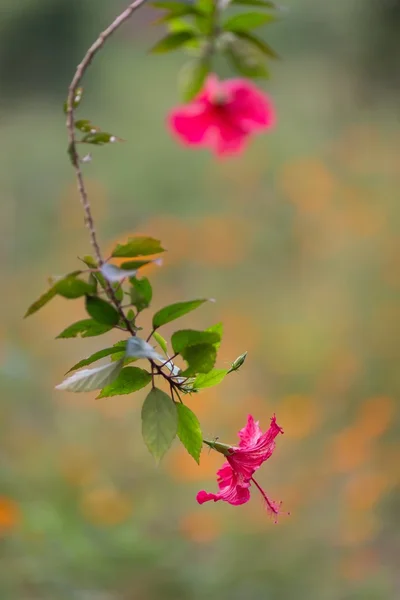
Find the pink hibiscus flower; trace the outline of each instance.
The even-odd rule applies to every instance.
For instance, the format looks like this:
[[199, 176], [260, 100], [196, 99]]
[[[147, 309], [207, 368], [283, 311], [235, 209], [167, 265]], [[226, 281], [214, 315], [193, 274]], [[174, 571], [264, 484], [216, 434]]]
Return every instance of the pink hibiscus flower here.
[[272, 454], [275, 448], [275, 437], [284, 431], [277, 425], [275, 415], [273, 415], [269, 429], [263, 434], [258, 424], [249, 414], [247, 425], [239, 431], [240, 444], [236, 447], [212, 442], [208, 443], [211, 447], [224, 454], [227, 460], [217, 473], [219, 489], [218, 493], [208, 493], [203, 490], [198, 492], [197, 500], [201, 505], [205, 502], [222, 500], [234, 505], [245, 504], [250, 498], [250, 487], [252, 482], [261, 494], [265, 502], [268, 512], [275, 516], [275, 521], [280, 511], [281, 503], [277, 503], [271, 500], [253, 477], [255, 472]]
[[210, 74], [207, 79], [202, 91], [189, 104], [178, 107], [171, 112], [168, 118], [169, 125], [173, 133], [187, 146], [207, 146], [219, 156], [238, 153], [243, 149], [249, 136], [271, 128], [275, 120], [274, 110], [270, 99], [253, 84], [244, 79], [233, 79], [220, 82], [215, 74]]

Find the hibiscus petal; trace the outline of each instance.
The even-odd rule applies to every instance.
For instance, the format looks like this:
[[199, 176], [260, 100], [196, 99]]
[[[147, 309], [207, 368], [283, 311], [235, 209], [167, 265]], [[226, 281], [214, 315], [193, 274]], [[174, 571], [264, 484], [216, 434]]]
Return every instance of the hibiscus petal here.
[[172, 132], [176, 135], [185, 143], [189, 145], [199, 145], [203, 144], [208, 130], [210, 126], [210, 118], [204, 105], [197, 103], [190, 105], [181, 107], [171, 112], [168, 118], [168, 122]]
[[235, 119], [238, 125], [244, 130], [248, 132], [254, 132], [272, 127], [275, 122], [275, 112], [272, 103], [266, 94], [261, 91], [254, 85], [246, 80], [239, 79], [235, 79], [225, 83], [231, 95], [231, 100], [229, 105], [231, 114], [235, 114]]
[[259, 421], [254, 421], [253, 415], [248, 415], [248, 420], [246, 426], [239, 431], [240, 444], [238, 445], [242, 448], [246, 448], [254, 445], [259, 440], [262, 435], [262, 432], [259, 426]]
[[239, 483], [237, 474], [232, 469], [228, 463], [225, 463], [221, 469], [217, 473], [220, 492], [216, 494], [207, 492], [203, 490], [199, 491], [197, 495], [197, 500], [199, 504], [212, 500], [215, 502], [221, 500], [225, 501], [233, 505], [240, 505], [246, 503], [250, 498], [249, 484], [245, 484], [243, 485]]

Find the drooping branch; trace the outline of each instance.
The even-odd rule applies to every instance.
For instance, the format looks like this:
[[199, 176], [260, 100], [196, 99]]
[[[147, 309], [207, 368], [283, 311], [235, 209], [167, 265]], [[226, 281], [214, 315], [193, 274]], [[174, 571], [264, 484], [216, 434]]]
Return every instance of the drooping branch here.
[[75, 171], [80, 201], [84, 211], [85, 217], [85, 224], [89, 231], [91, 243], [99, 266], [103, 264], [103, 260], [99, 244], [97, 240], [96, 232], [90, 204], [81, 169], [79, 156], [76, 147], [76, 140], [74, 126], [74, 101], [77, 89], [87, 69], [90, 65], [94, 57], [103, 46], [108, 39], [122, 24], [130, 18], [134, 11], [146, 2], [146, 0], [135, 0], [103, 31], [88, 50], [83, 59], [77, 68], [74, 76], [69, 87], [67, 101], [67, 117], [66, 126], [68, 131], [69, 145], [69, 152]]

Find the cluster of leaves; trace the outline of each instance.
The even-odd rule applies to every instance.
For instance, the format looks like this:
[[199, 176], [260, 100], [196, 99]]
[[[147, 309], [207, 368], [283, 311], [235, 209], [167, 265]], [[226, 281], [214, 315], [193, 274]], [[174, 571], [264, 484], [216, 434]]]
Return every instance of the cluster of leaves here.
[[[246, 353], [234, 361], [229, 369], [217, 369], [215, 365], [222, 334], [222, 324], [217, 324], [203, 331], [188, 329], [175, 331], [170, 338], [171, 352], [167, 342], [159, 332], [161, 327], [196, 309], [205, 303], [207, 299], [197, 299], [168, 305], [155, 313], [152, 318], [152, 331], [144, 337], [139, 322], [142, 311], [149, 308], [152, 300], [152, 287], [147, 277], [139, 277], [140, 269], [149, 262], [161, 260], [148, 257], [161, 254], [164, 250], [159, 241], [149, 237], [132, 237], [124, 244], [119, 244], [115, 247], [109, 260], [100, 265], [90, 256], [83, 257], [82, 261], [88, 268], [75, 271], [51, 281], [50, 288], [35, 302], [29, 307], [25, 316], [32, 315], [57, 296], [69, 299], [83, 298], [88, 318], [71, 324], [56, 337], [64, 339], [68, 338], [100, 336], [114, 329], [125, 333], [125, 337], [112, 346], [104, 348], [81, 360], [70, 368], [64, 381], [58, 385], [57, 389], [73, 392], [100, 390], [98, 398], [102, 398], [133, 393], [149, 385], [151, 389], [144, 402], [142, 410], [142, 429], [144, 441], [156, 460], [161, 459], [177, 435], [194, 460], [198, 462], [203, 441], [200, 425], [196, 415], [182, 402], [184, 396], [218, 384], [230, 373], [239, 369], [246, 357]], [[110, 357], [107, 364], [88, 369], [87, 367], [105, 357]], [[160, 379], [166, 381], [169, 394], [157, 387], [156, 383]], [[130, 365], [142, 359], [149, 363], [148, 369]], [[109, 262], [113, 258], [129, 259], [118, 266]], [[152, 339], [157, 347], [151, 344]]]
[[[107, 132], [102, 131], [101, 128], [95, 125], [89, 119], [79, 119], [74, 121], [75, 128], [84, 134], [76, 143], [83, 144], [89, 144], [97, 146], [101, 146], [109, 143], [122, 142], [122, 138], [116, 136]], [[72, 104], [74, 109], [78, 108], [83, 98], [83, 88], [81, 87], [76, 89]], [[67, 149], [73, 164], [74, 162], [74, 150], [71, 146]], [[88, 162], [92, 158], [88, 155], [81, 160], [84, 162]], [[64, 113], [67, 114], [68, 107], [67, 100], [64, 104]]]
[[[154, 53], [163, 53], [183, 48], [195, 56], [183, 67], [181, 79], [181, 90], [184, 101], [189, 101], [200, 91], [207, 76], [212, 69], [212, 58], [218, 50], [227, 58], [235, 72], [248, 78], [259, 78], [268, 77], [267, 60], [279, 58], [277, 54], [269, 44], [260, 37], [254, 34], [254, 30], [276, 21], [276, 14], [279, 9], [275, 3], [268, 0], [200, 0], [189, 3], [170, 0], [157, 0], [151, 5], [166, 12], [157, 22], [166, 24], [169, 32], [150, 51]], [[230, 6], [236, 9], [232, 15], [222, 16]]]

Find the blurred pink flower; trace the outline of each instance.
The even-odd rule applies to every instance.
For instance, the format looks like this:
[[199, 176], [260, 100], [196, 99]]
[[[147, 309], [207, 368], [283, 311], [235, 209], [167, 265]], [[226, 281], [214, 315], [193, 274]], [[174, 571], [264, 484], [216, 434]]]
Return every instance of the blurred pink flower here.
[[271, 500], [253, 477], [255, 472], [272, 454], [275, 448], [275, 437], [284, 431], [277, 425], [275, 415], [273, 415], [269, 429], [263, 434], [258, 424], [251, 415], [249, 415], [247, 425], [239, 431], [240, 442], [238, 447], [231, 447], [216, 443], [211, 444], [214, 448], [224, 454], [227, 461], [217, 473], [219, 489], [218, 493], [208, 493], [202, 489], [197, 495], [197, 500], [201, 505], [205, 502], [222, 500], [234, 505], [245, 504], [250, 498], [250, 490], [251, 482], [255, 485], [263, 497], [268, 511], [276, 517], [280, 511], [280, 504]]
[[169, 114], [168, 121], [172, 131], [186, 146], [207, 146], [219, 156], [239, 153], [244, 147], [248, 137], [253, 134], [266, 130], [272, 127], [275, 121], [274, 110], [270, 99], [253, 84], [245, 79], [233, 79], [220, 82], [215, 74], [209, 75], [201, 92], [189, 104], [178, 107]]

